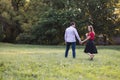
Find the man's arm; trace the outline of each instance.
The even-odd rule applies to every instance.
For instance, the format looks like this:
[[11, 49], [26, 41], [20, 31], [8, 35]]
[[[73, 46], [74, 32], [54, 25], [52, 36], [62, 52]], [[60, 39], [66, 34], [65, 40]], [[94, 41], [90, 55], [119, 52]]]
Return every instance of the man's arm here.
[[77, 38], [80, 44], [82, 43], [81, 40], [81, 38], [80, 38], [78, 33], [76, 29], [74, 29], [75, 35]]
[[66, 30], [65, 29], [64, 39], [66, 44], [66, 42], [67, 38], [66, 40], [67, 36]]

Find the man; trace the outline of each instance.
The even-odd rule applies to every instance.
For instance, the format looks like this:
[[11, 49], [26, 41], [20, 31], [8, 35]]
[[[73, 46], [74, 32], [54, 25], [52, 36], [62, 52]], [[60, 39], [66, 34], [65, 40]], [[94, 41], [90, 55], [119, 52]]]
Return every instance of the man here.
[[76, 37], [81, 45], [81, 40], [75, 27], [75, 22], [71, 22], [70, 25], [70, 27], [66, 28], [64, 37], [66, 45], [65, 57], [67, 58], [69, 49], [70, 49], [70, 45], [72, 45], [72, 50], [73, 58], [77, 57], [76, 56], [76, 50], [75, 52], [76, 46]]

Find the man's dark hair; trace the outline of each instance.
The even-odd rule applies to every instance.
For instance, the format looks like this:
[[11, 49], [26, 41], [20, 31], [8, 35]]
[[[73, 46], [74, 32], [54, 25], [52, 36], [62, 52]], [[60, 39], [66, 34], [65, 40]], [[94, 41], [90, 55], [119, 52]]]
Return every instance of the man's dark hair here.
[[75, 22], [71, 22], [70, 25], [71, 26], [75, 24]]

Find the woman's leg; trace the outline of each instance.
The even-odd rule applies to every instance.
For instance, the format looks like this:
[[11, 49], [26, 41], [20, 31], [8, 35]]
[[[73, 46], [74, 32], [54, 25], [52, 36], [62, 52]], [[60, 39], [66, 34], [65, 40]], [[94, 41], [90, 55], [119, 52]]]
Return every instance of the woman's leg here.
[[91, 54], [90, 59], [93, 60], [94, 56], [94, 54]]
[[90, 60], [93, 60], [94, 56], [94, 54], [90, 53], [87, 54], [90, 56]]

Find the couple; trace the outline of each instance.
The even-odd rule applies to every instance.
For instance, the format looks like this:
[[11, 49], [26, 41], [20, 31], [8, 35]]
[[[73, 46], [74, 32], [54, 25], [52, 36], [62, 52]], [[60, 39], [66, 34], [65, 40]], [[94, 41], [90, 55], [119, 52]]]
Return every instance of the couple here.
[[86, 39], [82, 41], [81, 40], [77, 31], [75, 27], [75, 22], [71, 22], [70, 25], [70, 27], [66, 28], [64, 37], [66, 45], [65, 57], [67, 58], [69, 49], [70, 49], [70, 45], [72, 45], [72, 50], [73, 58], [77, 57], [76, 56], [76, 50], [75, 52], [76, 46], [76, 38], [77, 38], [80, 44], [81, 44], [87, 41], [86, 46], [84, 52], [88, 54], [90, 56], [90, 60], [93, 60], [94, 56], [94, 54], [98, 53], [97, 52], [96, 45], [95, 47], [94, 41], [95, 33], [93, 28], [92, 25], [89, 25], [88, 27], [88, 31], [90, 32], [86, 33]]

